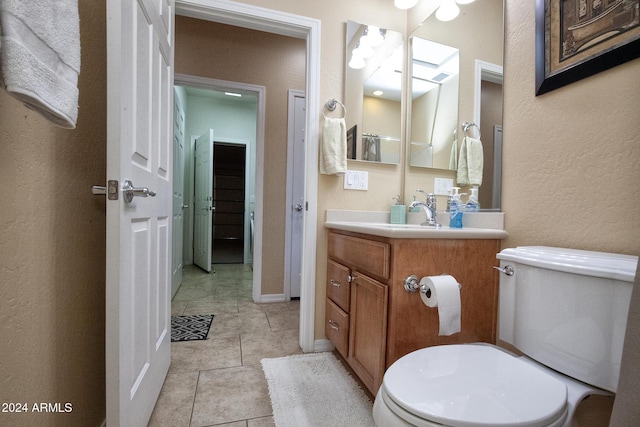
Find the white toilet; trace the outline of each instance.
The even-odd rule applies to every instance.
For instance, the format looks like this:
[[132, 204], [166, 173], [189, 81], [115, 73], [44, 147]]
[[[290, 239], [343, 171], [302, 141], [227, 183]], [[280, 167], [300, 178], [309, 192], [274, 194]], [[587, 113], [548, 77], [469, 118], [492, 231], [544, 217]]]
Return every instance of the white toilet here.
[[590, 394], [612, 394], [616, 391], [629, 304], [638, 258], [634, 256], [544, 247], [519, 247], [504, 250], [497, 255], [500, 262], [499, 339], [513, 346], [526, 355], [517, 357], [499, 347], [483, 343], [435, 346], [415, 351], [402, 357], [388, 368], [374, 403], [373, 416], [378, 427], [415, 426], [573, 426], [576, 406]]

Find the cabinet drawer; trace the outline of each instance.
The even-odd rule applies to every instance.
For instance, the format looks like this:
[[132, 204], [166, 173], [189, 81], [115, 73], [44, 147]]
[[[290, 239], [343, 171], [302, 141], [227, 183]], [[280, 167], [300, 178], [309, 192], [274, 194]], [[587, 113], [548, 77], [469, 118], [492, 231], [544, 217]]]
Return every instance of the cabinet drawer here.
[[336, 262], [328, 260], [327, 271], [326, 296], [334, 302], [345, 312], [349, 312], [350, 290], [350, 285], [349, 281], [350, 275], [350, 269]]
[[341, 355], [346, 359], [348, 350], [349, 322], [349, 316], [334, 303], [329, 299], [327, 299], [326, 310], [326, 314], [325, 333], [329, 339], [334, 345]]
[[333, 233], [329, 233], [328, 244], [329, 256], [340, 260], [350, 267], [365, 273], [385, 279], [389, 279], [390, 271], [390, 245], [386, 243]]

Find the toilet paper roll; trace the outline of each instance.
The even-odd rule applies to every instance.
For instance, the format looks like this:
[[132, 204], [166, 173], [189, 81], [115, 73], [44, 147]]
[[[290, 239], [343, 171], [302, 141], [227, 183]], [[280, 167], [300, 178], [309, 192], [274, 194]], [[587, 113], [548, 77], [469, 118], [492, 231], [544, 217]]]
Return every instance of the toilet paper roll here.
[[443, 335], [447, 336], [461, 331], [461, 323], [460, 319], [461, 315], [460, 289], [457, 281], [453, 276], [447, 275], [439, 276], [427, 276], [422, 278], [420, 282], [421, 287], [425, 284], [431, 291], [429, 296], [423, 292], [420, 293], [422, 300], [427, 307], [437, 307], [439, 318], [439, 335]]

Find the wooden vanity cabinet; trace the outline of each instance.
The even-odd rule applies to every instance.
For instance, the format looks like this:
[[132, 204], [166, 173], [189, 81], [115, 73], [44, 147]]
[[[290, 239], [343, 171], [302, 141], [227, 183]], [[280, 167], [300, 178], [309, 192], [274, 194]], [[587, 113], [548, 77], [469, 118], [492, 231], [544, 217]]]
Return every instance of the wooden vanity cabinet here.
[[[500, 249], [499, 239], [393, 239], [330, 229], [328, 236], [327, 299], [325, 332], [327, 336], [373, 395], [377, 393], [386, 369], [400, 357], [420, 348], [436, 345], [472, 342], [496, 342], [498, 291], [498, 275], [492, 267], [497, 265], [496, 255]], [[408, 294], [404, 289], [404, 278], [412, 274], [420, 277], [444, 274], [452, 274], [461, 284], [461, 332], [450, 336], [439, 336], [438, 309], [425, 306], [418, 293]]]

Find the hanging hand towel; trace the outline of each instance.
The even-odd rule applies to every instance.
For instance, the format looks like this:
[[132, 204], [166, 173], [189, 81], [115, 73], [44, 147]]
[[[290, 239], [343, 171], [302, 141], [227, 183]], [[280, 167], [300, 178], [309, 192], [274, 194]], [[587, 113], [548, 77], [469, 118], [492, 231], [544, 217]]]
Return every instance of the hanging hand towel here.
[[457, 140], [458, 139], [454, 138], [452, 144], [450, 156], [449, 167], [450, 170], [457, 170], [458, 168], [458, 163], [457, 144]]
[[468, 185], [475, 185], [479, 186], [482, 184], [483, 172], [483, 147], [480, 139], [465, 137], [462, 142], [460, 152], [457, 174], [457, 182], [459, 186]]
[[8, 93], [58, 126], [72, 129], [76, 127], [79, 93], [77, 85], [80, 68], [80, 41], [78, 4], [77, 0], [3, 0], [0, 4], [2, 82]]
[[347, 162], [346, 155], [347, 151], [346, 134], [346, 123], [344, 118], [325, 118], [323, 128], [322, 140], [320, 156], [320, 173], [331, 175], [342, 175], [346, 173], [347, 169]]

